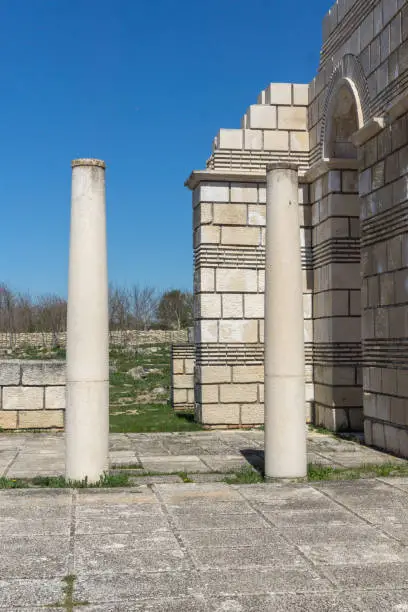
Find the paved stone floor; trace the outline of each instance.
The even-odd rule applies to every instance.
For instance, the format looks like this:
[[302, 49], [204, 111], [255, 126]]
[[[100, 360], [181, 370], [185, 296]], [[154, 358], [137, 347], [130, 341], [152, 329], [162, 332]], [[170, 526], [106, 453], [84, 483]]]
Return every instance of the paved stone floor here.
[[156, 611], [322, 612], [327, 611], [403, 611], [408, 609], [408, 479], [378, 479], [353, 482], [321, 483], [313, 485], [228, 485], [220, 483], [143, 485], [129, 489], [0, 491], [0, 607], [7, 610], [25, 610]]
[[[125, 489], [52, 490], [42, 489], [0, 491], [0, 608], [7, 610], [56, 610], [187, 612], [289, 612], [408, 611], [408, 478], [379, 478], [366, 480], [304, 484], [274, 484], [228, 485], [220, 482], [143, 484]], [[112, 462], [137, 464], [167, 472], [184, 467], [206, 477], [221, 466], [228, 469], [237, 459], [259, 457], [262, 449], [262, 432], [212, 432], [191, 434], [111, 435], [111, 456]], [[61, 435], [0, 435], [1, 470], [11, 476], [58, 473], [63, 472], [63, 440]], [[387, 461], [391, 458], [355, 444], [312, 433], [309, 437], [309, 451], [313, 460], [340, 466]]]
[[[195, 476], [195, 480], [208, 479], [208, 475], [236, 470], [246, 466], [259, 466], [263, 464], [263, 431], [257, 430], [246, 431], [228, 430], [206, 432], [133, 434], [110, 434], [110, 458], [112, 467], [129, 465], [137, 469], [139, 474], [155, 472], [167, 473], [184, 472]], [[12, 478], [46, 475], [58, 475], [64, 473], [64, 440], [62, 434], [25, 433], [27, 434], [0, 434], [0, 474]], [[389, 455], [352, 442], [310, 431], [308, 435], [308, 462], [338, 467], [356, 467], [363, 464], [397, 462], [403, 461]], [[182, 481], [178, 476], [171, 476], [172, 481]]]

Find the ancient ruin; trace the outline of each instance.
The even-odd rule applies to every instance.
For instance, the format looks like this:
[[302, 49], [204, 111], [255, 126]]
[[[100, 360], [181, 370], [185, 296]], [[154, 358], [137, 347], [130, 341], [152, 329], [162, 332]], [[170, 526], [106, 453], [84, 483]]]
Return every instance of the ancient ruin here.
[[[173, 371], [174, 401], [181, 406], [193, 388], [196, 419], [207, 425], [256, 425], [264, 421], [264, 317], [266, 166], [274, 162], [298, 163], [299, 222], [303, 287], [305, 370], [305, 396], [307, 420], [334, 430], [364, 430], [367, 443], [408, 457], [408, 380], [407, 337], [408, 247], [407, 238], [408, 174], [408, 2], [403, 0], [338, 0], [323, 21], [323, 43], [317, 75], [310, 84], [273, 83], [260, 93], [256, 103], [249, 106], [238, 129], [221, 129], [214, 140], [213, 151], [204, 170], [194, 170], [186, 183], [193, 195], [195, 323], [195, 374], [180, 372], [176, 352]], [[279, 292], [283, 286], [275, 286], [270, 291]]]

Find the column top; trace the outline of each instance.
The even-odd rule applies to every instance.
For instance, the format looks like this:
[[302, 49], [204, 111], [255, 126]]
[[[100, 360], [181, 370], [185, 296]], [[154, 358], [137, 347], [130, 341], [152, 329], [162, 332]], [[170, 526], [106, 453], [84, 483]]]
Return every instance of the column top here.
[[72, 160], [71, 165], [72, 168], [80, 166], [93, 166], [100, 167], [104, 169], [106, 168], [106, 164], [103, 160], [95, 159], [80, 158], [78, 159]]
[[266, 170], [267, 172], [275, 170], [289, 170], [298, 171], [300, 166], [299, 163], [295, 162], [281, 161], [276, 162], [270, 163], [266, 165]]

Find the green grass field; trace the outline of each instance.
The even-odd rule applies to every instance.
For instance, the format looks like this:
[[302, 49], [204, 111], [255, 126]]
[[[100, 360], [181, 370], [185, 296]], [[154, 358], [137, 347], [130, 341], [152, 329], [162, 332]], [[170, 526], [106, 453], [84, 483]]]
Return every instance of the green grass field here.
[[[165, 432], [198, 430], [202, 428], [195, 422], [191, 413], [175, 413], [170, 404], [170, 347], [165, 345], [159, 345], [151, 347], [141, 347], [136, 351], [112, 350], [110, 356], [110, 362], [115, 371], [110, 374], [110, 432]], [[135, 368], [144, 369], [143, 375], [139, 380], [135, 380], [128, 372]]]

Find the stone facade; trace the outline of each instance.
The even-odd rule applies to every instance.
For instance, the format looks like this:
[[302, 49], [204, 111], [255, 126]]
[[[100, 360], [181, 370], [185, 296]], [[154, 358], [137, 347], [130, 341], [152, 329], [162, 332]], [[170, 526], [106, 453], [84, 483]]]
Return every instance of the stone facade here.
[[197, 419], [208, 425], [230, 424], [241, 425], [263, 423], [263, 367], [266, 165], [277, 160], [299, 163], [299, 227], [302, 249], [305, 346], [305, 398], [309, 420], [334, 430], [365, 428], [366, 442], [408, 457], [408, 361], [404, 355], [408, 340], [408, 246], [406, 242], [406, 224], [408, 153], [408, 0], [338, 0], [323, 21], [323, 43], [317, 75], [310, 84], [271, 84], [246, 111], [239, 129], [221, 129], [214, 141], [213, 151], [205, 170], [193, 172], [186, 183], [193, 193], [195, 325], [196, 362], [195, 369], [195, 407]]
[[18, 429], [63, 428], [64, 422], [66, 373], [65, 375], [65, 361], [0, 360], [0, 428], [6, 430]]

